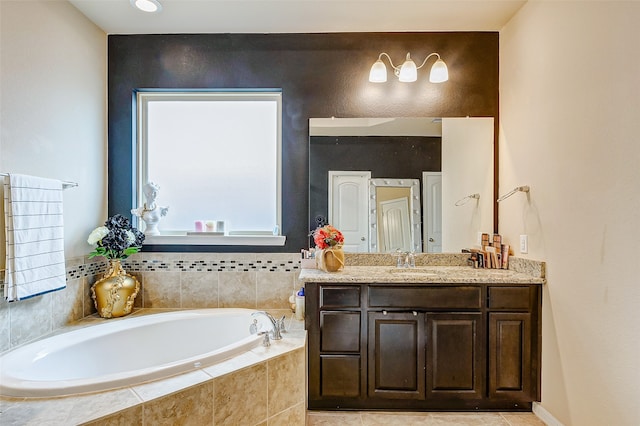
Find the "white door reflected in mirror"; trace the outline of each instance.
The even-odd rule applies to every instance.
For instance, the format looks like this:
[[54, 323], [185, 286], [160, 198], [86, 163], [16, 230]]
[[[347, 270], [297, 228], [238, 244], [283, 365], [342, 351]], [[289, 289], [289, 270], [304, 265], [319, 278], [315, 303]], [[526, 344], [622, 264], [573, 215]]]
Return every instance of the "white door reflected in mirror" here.
[[329, 223], [341, 231], [344, 237], [343, 247], [345, 252], [369, 252], [369, 245], [367, 240], [369, 219], [367, 208], [368, 204], [369, 183], [371, 176], [371, 171], [329, 171], [328, 197], [329, 215]]
[[421, 216], [420, 193], [420, 183], [419, 179], [374, 178], [369, 180], [369, 202], [370, 252], [394, 253], [398, 250], [418, 252], [422, 251], [421, 236]]
[[442, 252], [442, 176], [441, 172], [423, 172], [423, 201], [424, 205], [423, 210], [423, 216], [424, 224], [423, 228], [424, 234], [423, 243], [424, 247], [423, 252], [436, 253]]
[[384, 253], [392, 253], [398, 251], [408, 252], [412, 251], [411, 242], [411, 227], [409, 211], [409, 200], [407, 196], [400, 198], [379, 202], [379, 206], [381, 218], [379, 229], [380, 251]]

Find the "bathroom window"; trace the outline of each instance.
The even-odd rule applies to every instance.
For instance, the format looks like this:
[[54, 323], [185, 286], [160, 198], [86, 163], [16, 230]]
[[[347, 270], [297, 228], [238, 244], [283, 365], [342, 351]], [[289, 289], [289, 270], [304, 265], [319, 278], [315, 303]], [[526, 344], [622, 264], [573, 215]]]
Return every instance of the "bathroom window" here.
[[[168, 213], [160, 222], [161, 235], [183, 235], [187, 232], [196, 230], [196, 221], [205, 222], [204, 231], [220, 231], [219, 225], [224, 222], [225, 235], [279, 235], [281, 216], [281, 91], [227, 91], [221, 92], [199, 91], [140, 91], [137, 95], [138, 125], [138, 152], [139, 164], [137, 180], [138, 205], [142, 206], [144, 200], [142, 186], [150, 180], [159, 186], [157, 205], [170, 207]], [[218, 227], [206, 229], [208, 221], [218, 223]]]

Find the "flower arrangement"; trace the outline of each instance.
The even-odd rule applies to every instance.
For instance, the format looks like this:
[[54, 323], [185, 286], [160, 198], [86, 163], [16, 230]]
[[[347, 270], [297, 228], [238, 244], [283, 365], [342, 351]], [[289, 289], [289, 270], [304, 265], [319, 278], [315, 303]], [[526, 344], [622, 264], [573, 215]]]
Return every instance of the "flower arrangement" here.
[[101, 256], [111, 260], [122, 260], [139, 251], [143, 243], [145, 238], [144, 234], [132, 226], [129, 219], [119, 214], [109, 217], [104, 225], [97, 228], [92, 231], [89, 236], [87, 242], [92, 245], [97, 243], [97, 247], [89, 254], [89, 258]]
[[318, 228], [312, 232], [313, 239], [318, 249], [324, 249], [333, 247], [337, 245], [342, 245], [344, 242], [344, 237], [342, 233], [332, 225], [328, 224]]

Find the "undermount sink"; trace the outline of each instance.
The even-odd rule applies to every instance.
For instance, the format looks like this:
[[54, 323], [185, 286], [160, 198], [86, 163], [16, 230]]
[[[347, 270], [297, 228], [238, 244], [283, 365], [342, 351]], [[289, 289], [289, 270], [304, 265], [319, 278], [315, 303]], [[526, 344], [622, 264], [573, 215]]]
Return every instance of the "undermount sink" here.
[[415, 268], [392, 268], [388, 271], [393, 274], [410, 275], [436, 276], [440, 275], [431, 269], [417, 267]]

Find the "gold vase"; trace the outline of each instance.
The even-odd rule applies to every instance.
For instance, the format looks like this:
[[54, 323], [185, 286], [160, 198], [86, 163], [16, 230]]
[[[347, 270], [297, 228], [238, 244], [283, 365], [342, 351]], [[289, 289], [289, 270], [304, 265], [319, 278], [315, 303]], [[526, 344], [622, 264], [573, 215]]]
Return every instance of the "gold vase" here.
[[341, 245], [336, 246], [332, 247], [321, 250], [321, 252], [317, 258], [318, 260], [318, 267], [323, 270], [327, 272], [336, 272], [342, 270], [344, 266], [344, 253], [343, 249]]
[[95, 307], [99, 315], [104, 318], [110, 318], [121, 317], [127, 315], [132, 311], [135, 298], [140, 290], [140, 284], [136, 278], [126, 273], [122, 267], [120, 260], [110, 260], [108, 269], [102, 279], [98, 280], [91, 288], [91, 292]]

